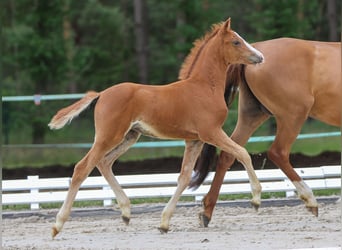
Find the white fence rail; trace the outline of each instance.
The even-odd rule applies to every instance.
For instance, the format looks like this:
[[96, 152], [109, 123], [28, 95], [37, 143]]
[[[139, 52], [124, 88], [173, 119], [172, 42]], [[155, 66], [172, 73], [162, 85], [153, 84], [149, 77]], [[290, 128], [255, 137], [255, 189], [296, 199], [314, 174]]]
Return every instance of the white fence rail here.
[[[6, 180], [2, 181], [2, 205], [19, 204], [30, 204], [31, 209], [38, 209], [40, 203], [52, 203], [64, 201], [71, 178], [45, 178], [41, 179], [37, 176], [28, 176], [28, 178], [19, 180]], [[175, 191], [179, 174], [153, 174], [149, 175], [136, 175], [116, 176], [119, 182], [125, 191], [129, 198], [166, 197], [172, 196]], [[323, 167], [305, 168], [295, 168], [297, 172], [313, 190], [322, 189], [341, 188], [341, 166], [321, 166]], [[115, 196], [103, 177], [88, 177], [84, 182], [76, 197], [76, 201], [87, 200], [102, 200], [105, 207], [111, 204]], [[295, 187], [279, 169], [273, 170], [257, 170], [256, 173], [261, 183], [264, 192], [285, 192], [289, 195], [293, 195]], [[248, 176], [245, 171], [229, 171], [226, 175], [220, 193], [224, 194], [251, 193]], [[211, 173], [203, 185], [194, 191], [188, 189], [184, 191], [183, 196], [193, 196], [197, 200], [207, 193], [213, 178], [213, 173]]]

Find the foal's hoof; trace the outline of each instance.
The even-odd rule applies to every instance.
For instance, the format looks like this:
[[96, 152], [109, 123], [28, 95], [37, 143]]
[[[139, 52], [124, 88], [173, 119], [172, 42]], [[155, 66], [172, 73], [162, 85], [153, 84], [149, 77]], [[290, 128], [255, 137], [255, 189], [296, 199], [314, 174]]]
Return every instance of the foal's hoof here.
[[258, 203], [251, 201], [251, 204], [255, 210], [257, 212], [260, 206], [260, 203]]
[[210, 223], [210, 218], [207, 216], [202, 212], [200, 214], [199, 212], [200, 225], [203, 227], [208, 227], [209, 221]]
[[308, 211], [309, 211], [314, 215], [317, 217], [318, 217], [318, 207], [306, 207]]
[[52, 229], [51, 234], [53, 240], [55, 237], [59, 232], [55, 226], [53, 226]]
[[168, 233], [169, 229], [167, 228], [158, 227], [158, 231], [159, 230], [161, 234], [165, 234]]
[[126, 225], [129, 225], [130, 219], [129, 217], [123, 216], [122, 215], [122, 219]]

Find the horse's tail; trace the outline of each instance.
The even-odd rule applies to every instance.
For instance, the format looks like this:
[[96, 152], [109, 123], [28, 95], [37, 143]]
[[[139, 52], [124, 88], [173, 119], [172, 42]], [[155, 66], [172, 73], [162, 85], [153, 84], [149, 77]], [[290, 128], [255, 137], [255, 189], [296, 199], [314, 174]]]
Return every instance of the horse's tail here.
[[228, 67], [226, 75], [226, 86], [224, 95], [227, 106], [230, 107], [238, 91], [239, 83], [242, 81], [246, 81], [245, 76], [245, 65], [241, 64], [233, 64]]
[[51, 129], [59, 129], [65, 126], [66, 124], [71, 122], [73, 118], [77, 117], [77, 116], [95, 101], [100, 95], [100, 93], [92, 91], [90, 91], [86, 93], [86, 94], [83, 98], [73, 104], [62, 109], [57, 112], [48, 125]]
[[[194, 168], [195, 174], [193, 175], [189, 185], [189, 188], [197, 189], [204, 181], [210, 171], [212, 170], [216, 155], [216, 147], [208, 144], [204, 144], [203, 148]], [[227, 106], [230, 107], [238, 91], [238, 88], [240, 81], [246, 81], [244, 74], [245, 69], [245, 65], [235, 64], [237, 65], [230, 65], [227, 70], [225, 95], [224, 95]]]
[[216, 152], [216, 147], [208, 144], [204, 144], [200, 155], [196, 162], [195, 168], [194, 170], [195, 172], [190, 182], [189, 187], [190, 188], [195, 190], [203, 183], [209, 172], [212, 168], [214, 164], [215, 160]]

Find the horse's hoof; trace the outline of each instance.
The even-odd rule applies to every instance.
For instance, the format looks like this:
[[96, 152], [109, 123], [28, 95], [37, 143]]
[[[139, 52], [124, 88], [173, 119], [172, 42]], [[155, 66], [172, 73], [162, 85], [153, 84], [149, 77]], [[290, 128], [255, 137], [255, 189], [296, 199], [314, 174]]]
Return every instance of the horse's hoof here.
[[311, 212], [311, 213], [317, 217], [318, 217], [318, 207], [307, 207], [307, 210]]
[[55, 226], [53, 226], [52, 229], [51, 234], [53, 240], [55, 237], [59, 232]]
[[201, 226], [204, 227], [208, 227], [209, 221], [210, 223], [210, 218], [207, 216], [202, 212], [200, 214], [199, 212], [199, 217]]
[[123, 216], [122, 215], [122, 219], [126, 225], [129, 225], [130, 219], [129, 217]]
[[158, 227], [158, 231], [159, 230], [161, 234], [165, 234], [168, 233], [169, 229], [167, 228]]

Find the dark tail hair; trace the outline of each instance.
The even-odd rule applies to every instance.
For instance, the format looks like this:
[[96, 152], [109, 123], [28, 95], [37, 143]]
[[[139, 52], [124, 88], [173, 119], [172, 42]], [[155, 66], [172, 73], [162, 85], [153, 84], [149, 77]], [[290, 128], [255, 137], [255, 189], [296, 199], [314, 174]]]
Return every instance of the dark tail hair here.
[[195, 190], [203, 183], [209, 172], [213, 167], [215, 161], [216, 151], [216, 147], [209, 144], [204, 144], [200, 155], [196, 162], [194, 171], [195, 171], [194, 175], [193, 175], [189, 185], [189, 188]]
[[237, 94], [240, 81], [245, 81], [245, 74], [244, 76], [245, 70], [245, 65], [241, 64], [234, 64], [229, 66], [227, 69], [226, 78], [226, 86], [224, 96], [228, 108], [229, 108], [233, 102], [236, 95]]
[[[204, 144], [203, 148], [199, 157], [196, 162], [194, 170], [195, 174], [193, 175], [189, 185], [189, 188], [196, 190], [204, 181], [209, 173], [213, 168], [215, 162], [216, 154], [216, 147], [208, 144]], [[244, 71], [245, 73], [245, 65], [235, 64], [237, 65], [230, 65], [227, 70], [226, 79], [226, 86], [224, 96], [227, 106], [230, 107], [238, 91], [238, 87], [241, 80], [245, 80]]]

